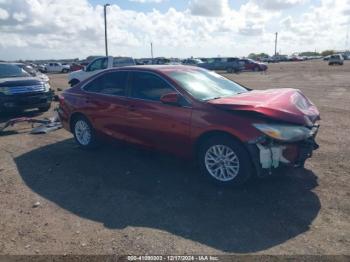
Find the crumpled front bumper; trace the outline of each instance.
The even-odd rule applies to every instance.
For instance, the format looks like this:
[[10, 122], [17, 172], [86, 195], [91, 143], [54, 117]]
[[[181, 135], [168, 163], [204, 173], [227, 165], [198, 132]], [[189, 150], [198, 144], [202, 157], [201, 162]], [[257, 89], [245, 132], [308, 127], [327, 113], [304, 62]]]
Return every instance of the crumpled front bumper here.
[[271, 174], [275, 170], [285, 166], [294, 167], [304, 167], [305, 162], [308, 158], [312, 157], [313, 151], [319, 148], [319, 146], [315, 140], [319, 127], [319, 125], [315, 125], [312, 130], [312, 135], [308, 139], [301, 141], [290, 143], [284, 143], [274, 140], [270, 139], [266, 140], [262, 139], [258, 139], [253, 142], [246, 143], [246, 146], [251, 156], [256, 172], [257, 176], [265, 176]]

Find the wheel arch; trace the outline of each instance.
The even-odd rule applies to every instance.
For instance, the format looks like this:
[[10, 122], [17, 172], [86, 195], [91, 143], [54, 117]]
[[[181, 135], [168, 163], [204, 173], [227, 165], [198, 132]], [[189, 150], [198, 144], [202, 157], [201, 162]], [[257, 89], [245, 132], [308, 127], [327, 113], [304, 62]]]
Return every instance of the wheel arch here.
[[196, 157], [197, 154], [201, 144], [205, 141], [213, 137], [218, 136], [224, 136], [233, 139], [239, 143], [245, 148], [244, 143], [236, 136], [226, 131], [220, 130], [211, 130], [203, 133], [195, 140], [194, 147], [194, 152], [193, 152]]
[[76, 78], [72, 78], [74, 79], [69, 80], [68, 84], [70, 84], [72, 86], [77, 84], [81, 81], [80, 80]]
[[69, 121], [69, 128], [72, 133], [73, 131], [73, 124], [76, 119], [80, 117], [85, 118], [88, 120], [89, 120], [83, 113], [79, 112], [73, 112], [75, 113], [71, 114]]

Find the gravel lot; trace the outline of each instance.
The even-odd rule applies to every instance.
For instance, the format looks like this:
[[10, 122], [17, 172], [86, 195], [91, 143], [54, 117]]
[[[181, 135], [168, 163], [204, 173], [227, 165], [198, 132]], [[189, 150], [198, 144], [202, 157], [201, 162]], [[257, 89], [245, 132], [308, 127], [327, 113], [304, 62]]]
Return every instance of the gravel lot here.
[[[11, 128], [0, 136], [0, 254], [149, 254], [210, 254], [233, 253], [296, 254], [350, 254], [350, 177], [350, 61], [343, 66], [330, 67], [323, 61], [306, 62], [271, 64], [267, 73], [246, 73], [225, 75], [247, 86], [258, 89], [291, 87], [300, 89], [320, 108], [322, 120], [318, 140], [320, 148], [306, 164], [306, 168], [287, 172], [276, 178], [260, 180], [239, 189], [221, 189], [207, 184], [198, 178], [195, 167], [191, 164], [175, 158], [120, 145], [107, 145], [93, 152], [82, 151], [75, 144], [70, 134], [63, 129], [46, 135], [29, 135], [29, 124], [22, 124]], [[63, 89], [67, 86], [66, 74], [50, 75], [52, 87]], [[8, 117], [2, 115], [2, 124]], [[30, 112], [25, 115], [35, 115]]]

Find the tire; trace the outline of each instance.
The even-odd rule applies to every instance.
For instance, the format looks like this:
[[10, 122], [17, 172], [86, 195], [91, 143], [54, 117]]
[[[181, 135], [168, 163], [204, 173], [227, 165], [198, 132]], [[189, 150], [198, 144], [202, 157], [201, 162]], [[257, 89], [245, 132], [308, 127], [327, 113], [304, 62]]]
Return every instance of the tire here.
[[46, 112], [50, 110], [51, 104], [48, 105], [44, 107], [40, 107], [37, 109], [41, 112]]
[[253, 70], [255, 72], [261, 71], [260, 70], [258, 66], [257, 66], [255, 66]]
[[[236, 186], [244, 184], [252, 176], [253, 170], [253, 166], [249, 155], [245, 148], [237, 141], [233, 138], [228, 136], [216, 136], [209, 138], [202, 143], [199, 148], [197, 157], [201, 174], [210, 181], [221, 186]], [[224, 158], [217, 160], [220, 158], [219, 150], [223, 151], [220, 157]], [[230, 163], [231, 168], [227, 167]], [[220, 163], [216, 162], [220, 160]], [[228, 156], [230, 160], [227, 159]]]
[[70, 86], [72, 87], [79, 83], [80, 81], [76, 79], [71, 79], [73, 80], [69, 81]]
[[97, 147], [98, 143], [97, 138], [95, 134], [95, 131], [87, 118], [83, 116], [79, 116], [74, 119], [73, 120], [72, 127], [72, 131], [74, 135], [75, 140], [79, 146], [83, 149], [93, 149]]
[[234, 71], [235, 70], [231, 67], [230, 67], [226, 69], [227, 73], [233, 73]]
[[68, 69], [64, 69], [63, 68], [62, 73], [68, 73]]

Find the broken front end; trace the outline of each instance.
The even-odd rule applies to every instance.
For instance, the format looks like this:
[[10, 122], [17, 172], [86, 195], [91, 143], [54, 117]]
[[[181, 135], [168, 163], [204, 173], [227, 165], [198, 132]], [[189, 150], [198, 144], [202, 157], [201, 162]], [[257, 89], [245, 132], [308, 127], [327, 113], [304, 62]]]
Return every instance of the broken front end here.
[[319, 147], [315, 140], [319, 127], [318, 123], [310, 127], [282, 124], [254, 124], [254, 127], [261, 131], [263, 135], [247, 143], [247, 147], [252, 157], [255, 168], [258, 176], [265, 176], [271, 174], [276, 169], [287, 166], [292, 167], [303, 167], [306, 160], [312, 156], [314, 150], [315, 150]]

